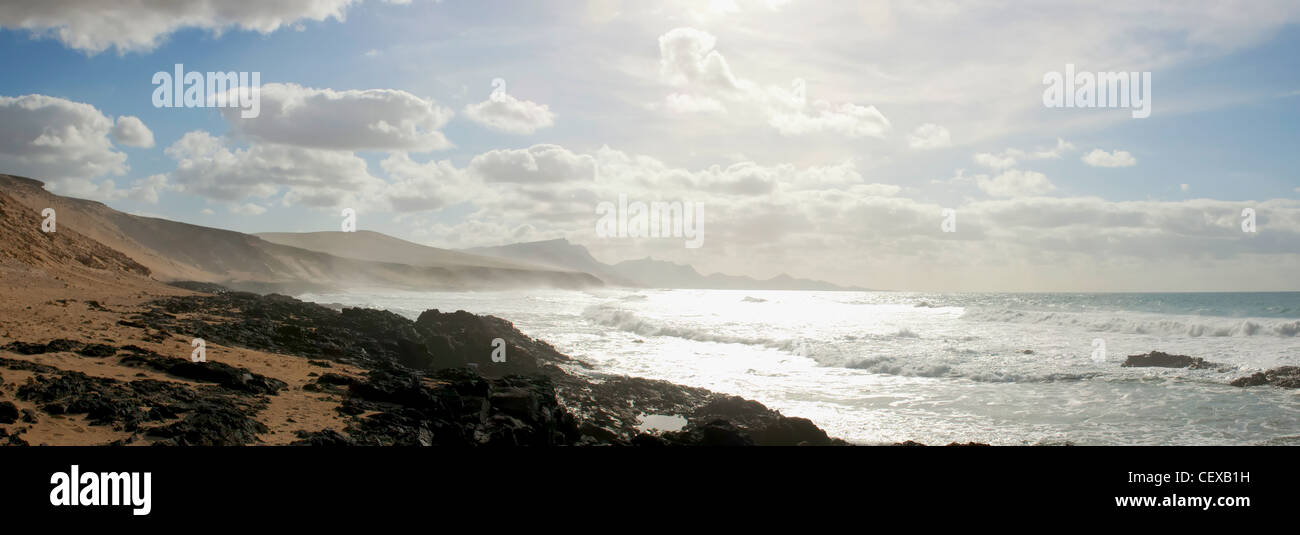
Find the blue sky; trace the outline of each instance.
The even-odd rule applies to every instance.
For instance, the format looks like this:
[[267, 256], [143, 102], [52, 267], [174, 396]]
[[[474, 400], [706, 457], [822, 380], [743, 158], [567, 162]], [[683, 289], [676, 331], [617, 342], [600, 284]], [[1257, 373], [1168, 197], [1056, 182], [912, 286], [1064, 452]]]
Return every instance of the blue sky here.
[[[243, 10], [186, 0], [165, 14], [139, 12], [131, 1], [0, 8], [0, 47], [11, 75], [0, 80], [9, 140], [0, 143], [0, 171], [31, 175], [61, 194], [94, 198], [124, 211], [249, 232], [337, 230], [341, 207], [357, 209], [359, 226], [439, 247], [464, 247], [563, 237], [585, 245], [606, 262], [653, 256], [716, 271], [764, 277], [785, 273], [877, 288], [955, 290], [1141, 290], [1298, 289], [1294, 269], [1300, 266], [1300, 150], [1300, 9], [1291, 2], [1220, 2], [1153, 7], [1080, 4], [905, 2], [817, 3], [789, 0], [639, 3], [616, 1], [518, 2], [298, 0]], [[300, 110], [245, 121], [212, 109], [154, 108], [152, 76], [180, 62], [190, 71], [259, 71], [267, 100]], [[610, 239], [596, 235], [594, 205], [621, 194], [644, 201], [699, 201], [708, 205], [705, 247], [688, 249], [672, 238]], [[1068, 64], [1087, 71], [1150, 71], [1153, 79], [1152, 115], [1141, 120], [1120, 109], [1053, 109], [1042, 106], [1043, 76]], [[148, 147], [108, 129], [121, 117], [137, 117], [154, 139]], [[60, 153], [37, 158], [36, 134], [61, 135]], [[1241, 234], [1239, 212], [1257, 209], [1261, 232]], [[958, 232], [940, 233], [940, 210], [957, 210]], [[948, 135], [913, 144], [926, 124]], [[495, 78], [504, 79], [507, 101], [492, 100]], [[372, 131], [380, 120], [404, 125], [384, 135]], [[807, 90], [805, 101], [789, 101], [797, 78]], [[1122, 165], [1099, 167], [1094, 151]]]

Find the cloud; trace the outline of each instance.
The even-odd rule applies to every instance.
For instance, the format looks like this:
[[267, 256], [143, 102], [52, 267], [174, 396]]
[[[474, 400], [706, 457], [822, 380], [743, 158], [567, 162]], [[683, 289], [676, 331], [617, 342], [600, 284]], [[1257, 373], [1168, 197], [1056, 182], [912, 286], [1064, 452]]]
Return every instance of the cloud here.
[[556, 116], [546, 105], [519, 99], [505, 92], [504, 81], [497, 79], [492, 82], [495, 88], [486, 101], [468, 105], [465, 110], [466, 116], [472, 120], [495, 130], [517, 134], [531, 134], [540, 129], [552, 126]]
[[1057, 159], [1076, 148], [1073, 144], [1062, 139], [1058, 138], [1055, 145], [1051, 147], [1032, 150], [1025, 150], [1013, 148], [1009, 148], [1000, 153], [978, 153], [974, 155], [974, 160], [981, 165], [995, 169], [1006, 169], [1016, 166], [1019, 161], [1032, 160]]
[[1118, 150], [1109, 153], [1100, 149], [1095, 149], [1082, 157], [1082, 161], [1091, 166], [1098, 167], [1130, 167], [1137, 164], [1137, 160], [1129, 152]]
[[774, 86], [763, 89], [758, 83], [734, 75], [725, 57], [715, 49], [718, 40], [712, 34], [695, 28], [679, 27], [659, 36], [660, 60], [659, 76], [668, 84], [691, 91], [670, 93], [666, 98], [666, 108], [675, 113], [693, 112], [730, 113], [740, 108], [736, 113], [759, 117], [784, 136], [798, 136], [817, 133], [832, 133], [851, 138], [872, 137], [881, 138], [892, 129], [890, 122], [876, 107], [848, 102], [833, 103], [822, 98], [809, 102], [806, 96], [806, 81], [795, 79], [789, 89]]
[[120, 53], [149, 51], [157, 47], [165, 37], [181, 29], [196, 28], [217, 34], [232, 28], [265, 34], [306, 21], [343, 20], [346, 9], [361, 0], [288, 0], [273, 2], [230, 2], [218, 0], [176, 0], [165, 2], [142, 2], [135, 0], [45, 0], [26, 2], [6, 2], [0, 5], [0, 27], [28, 30], [33, 36], [55, 38], [67, 47], [93, 54], [114, 48]]
[[736, 90], [741, 89], [742, 82], [738, 80], [732, 72], [725, 58], [714, 49], [717, 39], [707, 32], [693, 28], [685, 27], [674, 29], [660, 36], [658, 40], [660, 51], [660, 75], [670, 83], [676, 85], [696, 85], [718, 90]]
[[873, 106], [861, 106], [851, 103], [832, 104], [824, 100], [813, 101], [811, 108], [801, 107], [792, 110], [773, 113], [768, 122], [784, 135], [800, 135], [819, 132], [830, 132], [853, 138], [864, 137], [882, 137], [892, 128], [888, 119]]
[[981, 176], [976, 179], [976, 183], [980, 190], [994, 197], [1016, 197], [1041, 195], [1053, 191], [1055, 187], [1044, 174], [1038, 172], [1009, 169], [992, 178]]
[[178, 189], [168, 183], [167, 175], [155, 174], [146, 178], [132, 181], [130, 186], [124, 189], [119, 189], [114, 180], [108, 179], [97, 181], [82, 179], [72, 179], [48, 185], [52, 191], [63, 195], [102, 201], [107, 202], [125, 199], [148, 204], [158, 204], [162, 191], [174, 191]]
[[414, 162], [407, 153], [394, 153], [381, 162], [381, 167], [389, 176], [391, 181], [384, 189], [384, 195], [393, 209], [398, 212], [415, 212], [440, 209], [452, 203], [472, 198], [473, 191], [467, 182], [463, 170], [458, 169], [446, 160], [421, 163]]
[[595, 179], [595, 159], [588, 155], [577, 154], [557, 145], [535, 145], [526, 149], [516, 149], [494, 150], [475, 156], [469, 164], [469, 171], [485, 182], [496, 182], [530, 184], [575, 181], [591, 181]]
[[246, 203], [244, 204], [237, 204], [229, 206], [229, 211], [234, 214], [254, 216], [263, 214], [268, 210], [260, 205], [252, 203]]
[[909, 135], [908, 140], [909, 147], [915, 149], [929, 149], [942, 148], [951, 146], [951, 136], [949, 130], [942, 126], [931, 123], [926, 123], [919, 126]]
[[119, 116], [111, 132], [112, 139], [118, 143], [125, 146], [143, 148], [150, 148], [154, 146], [154, 136], [141, 120], [133, 116]]
[[722, 113], [726, 111], [725, 107], [721, 102], [714, 98], [710, 97], [703, 97], [680, 93], [671, 93], [665, 99], [665, 103], [666, 109], [675, 113], [702, 113], [713, 112]]
[[978, 153], [973, 156], [975, 162], [986, 167], [1000, 170], [1010, 168], [1017, 164], [1017, 160], [1013, 157], [1004, 154], [1000, 155], [988, 153]]
[[365, 161], [351, 152], [324, 150], [273, 144], [254, 144], [247, 149], [227, 147], [222, 140], [202, 131], [192, 131], [163, 151], [178, 163], [171, 175], [172, 181], [186, 192], [221, 201], [234, 202], [251, 198], [266, 199], [283, 192], [285, 204], [319, 207], [336, 207], [348, 202], [356, 203], [358, 198], [373, 196], [385, 183], [368, 172]]
[[127, 156], [115, 149], [109, 137], [114, 128], [114, 122], [93, 106], [56, 97], [35, 94], [18, 97], [0, 97], [0, 164], [7, 173], [29, 176], [47, 181], [86, 180], [106, 175], [122, 175], [129, 169], [126, 163]]
[[307, 88], [294, 84], [264, 84], [260, 89], [261, 111], [257, 118], [242, 118], [239, 108], [221, 108], [226, 120], [240, 133], [258, 141], [316, 149], [357, 151], [368, 150], [424, 152], [453, 146], [440, 130], [452, 118], [454, 112], [430, 99], [423, 99], [405, 91], [389, 89], [345, 90]]

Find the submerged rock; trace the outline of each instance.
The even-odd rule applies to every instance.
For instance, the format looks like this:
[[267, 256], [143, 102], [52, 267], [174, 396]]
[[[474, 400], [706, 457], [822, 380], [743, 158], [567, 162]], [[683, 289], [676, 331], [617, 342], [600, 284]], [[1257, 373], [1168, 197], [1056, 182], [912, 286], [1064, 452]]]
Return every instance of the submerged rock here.
[[1284, 366], [1236, 379], [1230, 382], [1231, 386], [1244, 387], [1270, 385], [1286, 388], [1300, 388], [1300, 367], [1294, 366]]
[[1129, 355], [1120, 367], [1154, 367], [1200, 369], [1221, 369], [1222, 365], [1210, 362], [1198, 357], [1194, 357], [1164, 353], [1159, 351], [1153, 351], [1147, 354]]

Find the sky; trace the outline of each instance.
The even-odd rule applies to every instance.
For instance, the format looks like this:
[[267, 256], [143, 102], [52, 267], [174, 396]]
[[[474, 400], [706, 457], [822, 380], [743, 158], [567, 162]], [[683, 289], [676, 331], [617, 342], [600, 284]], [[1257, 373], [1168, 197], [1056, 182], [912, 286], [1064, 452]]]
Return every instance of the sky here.
[[[1300, 290], [1300, 5], [1293, 1], [1079, 2], [921, 0], [817, 2], [801, 0], [632, 1], [290, 0], [285, 2], [176, 0], [159, 7], [131, 0], [53, 0], [0, 4], [0, 51], [7, 75], [0, 79], [0, 171], [44, 180], [55, 193], [98, 200], [125, 212], [247, 232], [339, 230], [343, 208], [353, 209], [358, 227], [437, 247], [462, 248], [567, 237], [607, 263], [649, 257], [694, 265], [699, 270], [765, 278], [784, 274], [876, 289], [931, 291], [1215, 291]], [[257, 72], [260, 114], [248, 119], [235, 108], [154, 106], [155, 73], [172, 73], [178, 63], [187, 72]], [[1136, 119], [1131, 108], [1064, 108], [1045, 105], [1046, 79], [1068, 68], [1080, 73], [1150, 73], [1150, 116]], [[690, 248], [683, 237], [618, 236], [600, 232], [598, 206], [620, 200], [699, 206], [702, 241]]]

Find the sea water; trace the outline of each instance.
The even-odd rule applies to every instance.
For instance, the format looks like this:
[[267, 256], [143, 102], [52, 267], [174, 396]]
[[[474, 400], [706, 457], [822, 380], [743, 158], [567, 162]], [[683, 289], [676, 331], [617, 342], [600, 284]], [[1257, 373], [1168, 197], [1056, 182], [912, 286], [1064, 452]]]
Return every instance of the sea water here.
[[[593, 364], [593, 372], [660, 379], [754, 399], [789, 416], [807, 417], [831, 434], [856, 443], [889, 443], [906, 440], [937, 444], [972, 441], [999, 444], [1161, 445], [1240, 444], [1300, 444], [1300, 391], [1270, 387], [1237, 388], [1227, 384], [1234, 378], [1281, 365], [1300, 365], [1300, 293], [1142, 294], [932, 294], [926, 293], [604, 289], [591, 291], [425, 292], [362, 291], [298, 296], [304, 300], [386, 309], [413, 319], [426, 309], [461, 310], [506, 318], [525, 334], [548, 341], [561, 352]], [[1125, 356], [1155, 351], [1200, 357], [1223, 366], [1217, 369], [1121, 368]]]

